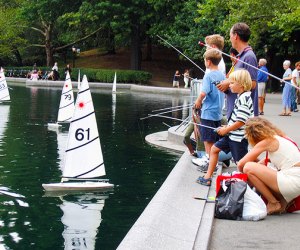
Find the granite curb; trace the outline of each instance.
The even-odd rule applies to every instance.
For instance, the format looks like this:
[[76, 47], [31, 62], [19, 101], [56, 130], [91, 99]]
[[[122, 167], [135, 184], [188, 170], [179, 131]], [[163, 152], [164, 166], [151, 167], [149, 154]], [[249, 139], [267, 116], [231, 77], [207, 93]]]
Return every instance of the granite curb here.
[[[142, 85], [122, 83], [117, 83], [117, 91], [118, 89], [136, 92], [144, 92], [156, 94], [171, 95], [190, 95], [190, 89], [180, 88], [173, 88], [148, 86]], [[63, 86], [64, 82], [64, 81], [41, 80], [36, 81], [27, 79], [28, 78], [20, 78], [6, 77], [7, 81], [10, 81], [20, 83], [25, 83], [27, 87], [43, 87], [47, 88], [51, 87], [55, 87], [59, 88]], [[90, 82], [89, 83], [90, 88], [95, 89], [108, 89], [108, 90], [112, 89], [112, 83]], [[78, 82], [76, 81], [72, 81], [72, 86], [77, 88]]]

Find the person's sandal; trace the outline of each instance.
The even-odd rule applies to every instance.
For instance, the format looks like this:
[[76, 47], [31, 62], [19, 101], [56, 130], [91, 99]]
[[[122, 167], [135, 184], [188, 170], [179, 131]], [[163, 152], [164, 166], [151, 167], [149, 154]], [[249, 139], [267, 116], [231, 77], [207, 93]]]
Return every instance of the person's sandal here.
[[212, 178], [205, 179], [205, 178], [200, 176], [197, 180], [197, 184], [198, 182], [199, 184], [207, 186], [211, 186]]

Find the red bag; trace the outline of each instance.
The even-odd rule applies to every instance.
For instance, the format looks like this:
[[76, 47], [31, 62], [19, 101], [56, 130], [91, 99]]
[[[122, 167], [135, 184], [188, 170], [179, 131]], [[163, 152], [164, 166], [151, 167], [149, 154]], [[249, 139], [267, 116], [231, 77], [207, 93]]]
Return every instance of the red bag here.
[[223, 180], [241, 180], [247, 182], [247, 174], [241, 173], [235, 173], [237, 174], [223, 175], [219, 175], [217, 176], [216, 185], [216, 195], [217, 195], [220, 189], [221, 184]]
[[300, 196], [298, 196], [298, 197], [291, 201], [289, 205], [288, 206], [286, 211], [289, 213], [293, 213], [292, 212], [300, 210]]

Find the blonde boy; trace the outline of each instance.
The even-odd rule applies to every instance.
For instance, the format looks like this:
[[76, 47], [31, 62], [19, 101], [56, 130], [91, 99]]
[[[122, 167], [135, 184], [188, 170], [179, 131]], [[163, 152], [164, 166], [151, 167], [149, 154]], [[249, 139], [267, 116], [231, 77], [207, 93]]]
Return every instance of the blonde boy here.
[[246, 121], [251, 117], [253, 117], [253, 106], [251, 96], [252, 81], [248, 70], [240, 69], [230, 74], [229, 78], [230, 84], [229, 86], [232, 92], [233, 93], [237, 93], [238, 96], [235, 102], [233, 111], [229, 117], [228, 121], [228, 125], [222, 127], [217, 130], [217, 132], [220, 136], [224, 136], [212, 146], [210, 154], [209, 164], [207, 170], [202, 172], [206, 172], [205, 176], [197, 178], [197, 182], [203, 185], [210, 186], [211, 184], [211, 178], [214, 170], [217, 164], [218, 159], [218, 155], [220, 151], [224, 151], [226, 153], [231, 152], [233, 157], [234, 161], [239, 161], [248, 151], [248, 142], [245, 136], [244, 126]]

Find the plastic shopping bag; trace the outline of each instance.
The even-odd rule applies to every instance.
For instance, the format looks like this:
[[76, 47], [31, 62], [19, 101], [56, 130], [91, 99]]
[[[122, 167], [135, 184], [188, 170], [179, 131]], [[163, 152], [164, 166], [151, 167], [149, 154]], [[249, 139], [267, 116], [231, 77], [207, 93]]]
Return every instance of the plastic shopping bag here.
[[231, 173], [222, 173], [222, 174], [217, 176], [216, 185], [216, 194], [218, 194], [222, 183], [223, 183], [224, 180], [239, 181], [241, 180], [247, 182], [247, 174], [242, 173], [238, 172], [235, 172]]
[[238, 220], [242, 220], [244, 201], [244, 195], [246, 191], [247, 187], [247, 183], [243, 181], [240, 181], [224, 180], [225, 185], [228, 189], [224, 190], [224, 187], [220, 188], [216, 198], [215, 213], [215, 217], [221, 219]]
[[243, 220], [252, 221], [256, 221], [264, 219], [267, 215], [267, 209], [265, 204], [261, 197], [255, 192], [247, 185], [247, 187], [246, 191], [244, 195], [244, 204], [242, 218]]

